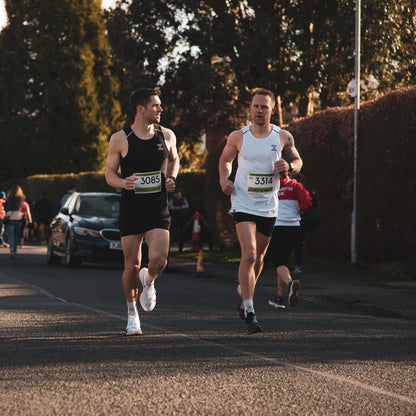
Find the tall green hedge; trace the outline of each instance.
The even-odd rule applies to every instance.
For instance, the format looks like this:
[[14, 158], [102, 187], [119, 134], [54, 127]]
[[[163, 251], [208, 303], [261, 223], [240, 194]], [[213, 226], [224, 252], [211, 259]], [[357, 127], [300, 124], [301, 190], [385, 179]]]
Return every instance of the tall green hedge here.
[[57, 204], [70, 185], [74, 184], [79, 192], [111, 192], [112, 188], [107, 185], [105, 181], [103, 172], [81, 172], [83, 173], [53, 174], [32, 175], [20, 180], [10, 180], [1, 184], [1, 189], [7, 191], [12, 183], [17, 183], [22, 187], [28, 202], [32, 203], [39, 199], [40, 195], [44, 192], [54, 208]]
[[[414, 232], [416, 228], [416, 217], [414, 213], [416, 204], [416, 196], [414, 158], [416, 151], [416, 86], [394, 91], [378, 99], [363, 103], [359, 114], [358, 137], [357, 177], [358, 255], [360, 264], [387, 261], [413, 261], [416, 251]], [[317, 191], [323, 221], [319, 228], [311, 234], [307, 247], [309, 251], [317, 255], [340, 259], [350, 259], [350, 239], [353, 192], [353, 179], [354, 107], [338, 108], [323, 111], [293, 123], [289, 127], [304, 162], [303, 172], [306, 188]]]
[[[218, 162], [227, 139], [227, 135], [233, 130], [228, 126], [219, 126], [209, 128], [207, 132], [207, 147], [208, 153], [206, 161], [205, 198], [208, 224], [214, 238], [215, 243], [221, 248], [230, 249], [238, 249], [238, 241], [236, 235], [232, 216], [228, 212], [230, 208], [230, 197], [225, 195], [220, 188], [219, 181]], [[234, 174], [236, 167], [236, 163], [234, 163]]]
[[[28, 202], [33, 204], [40, 196], [44, 191], [48, 199], [54, 208], [57, 204], [70, 185], [74, 184], [79, 192], [112, 192], [114, 189], [107, 185], [104, 176], [104, 172], [84, 172], [79, 173], [40, 175], [33, 175], [20, 180], [11, 180], [0, 183], [0, 190], [7, 191], [13, 183], [17, 183], [22, 187]], [[179, 173], [177, 180], [177, 187], [181, 189], [186, 197], [190, 205], [190, 209], [194, 211], [200, 211], [205, 215], [204, 190], [204, 185], [205, 171], [199, 171]]]

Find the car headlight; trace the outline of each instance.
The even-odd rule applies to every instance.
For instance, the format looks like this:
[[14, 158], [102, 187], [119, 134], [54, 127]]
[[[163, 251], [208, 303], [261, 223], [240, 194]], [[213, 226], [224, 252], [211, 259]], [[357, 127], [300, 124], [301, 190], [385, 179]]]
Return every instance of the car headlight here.
[[74, 230], [75, 234], [83, 236], [100, 237], [101, 237], [101, 235], [100, 231], [97, 231], [85, 228], [79, 227], [74, 227]]

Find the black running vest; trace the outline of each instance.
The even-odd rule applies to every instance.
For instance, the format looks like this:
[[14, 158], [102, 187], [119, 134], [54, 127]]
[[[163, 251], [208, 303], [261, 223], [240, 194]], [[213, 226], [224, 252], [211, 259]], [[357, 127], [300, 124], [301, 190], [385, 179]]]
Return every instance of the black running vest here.
[[126, 155], [120, 162], [122, 179], [137, 173], [162, 171], [162, 187], [160, 192], [145, 194], [137, 194], [132, 190], [128, 190], [122, 189], [121, 193], [120, 210], [120, 215], [139, 215], [143, 217], [151, 217], [158, 213], [168, 212], [168, 205], [167, 194], [165, 185], [167, 162], [169, 151], [166, 145], [160, 125], [155, 125], [155, 134], [151, 139], [147, 140], [140, 139], [135, 135], [130, 126], [123, 128], [128, 140], [128, 151]]

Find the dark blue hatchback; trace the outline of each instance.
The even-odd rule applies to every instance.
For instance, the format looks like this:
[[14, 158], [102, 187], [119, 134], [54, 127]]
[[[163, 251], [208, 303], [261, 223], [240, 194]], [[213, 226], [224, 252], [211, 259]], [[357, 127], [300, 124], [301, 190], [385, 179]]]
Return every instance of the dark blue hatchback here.
[[120, 193], [73, 193], [50, 224], [50, 235], [48, 243], [47, 260], [49, 264], [58, 263], [63, 258], [65, 264], [69, 266], [79, 265], [82, 261], [101, 262], [115, 262], [122, 263], [123, 255], [118, 224], [118, 218], [120, 198]]

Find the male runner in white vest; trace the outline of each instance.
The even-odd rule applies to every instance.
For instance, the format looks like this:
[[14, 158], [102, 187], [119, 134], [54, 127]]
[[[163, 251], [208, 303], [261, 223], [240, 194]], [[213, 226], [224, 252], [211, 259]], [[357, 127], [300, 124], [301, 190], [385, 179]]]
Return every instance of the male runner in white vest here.
[[[245, 320], [248, 335], [252, 334], [263, 330], [256, 318], [253, 301], [256, 282], [263, 267], [264, 256], [270, 241], [278, 209], [279, 172], [299, 172], [303, 163], [295, 146], [293, 136], [288, 132], [270, 123], [271, 117], [276, 111], [274, 93], [266, 89], [260, 88], [253, 92], [249, 109], [251, 115], [252, 123], [242, 129], [233, 131], [229, 136], [219, 161], [219, 169], [220, 185], [224, 193], [231, 196], [231, 209], [241, 250], [241, 258], [238, 275], [239, 283], [237, 290], [240, 295], [241, 300], [238, 306], [240, 317]], [[238, 155], [238, 166], [234, 183], [228, 179], [232, 172], [232, 162]]]

